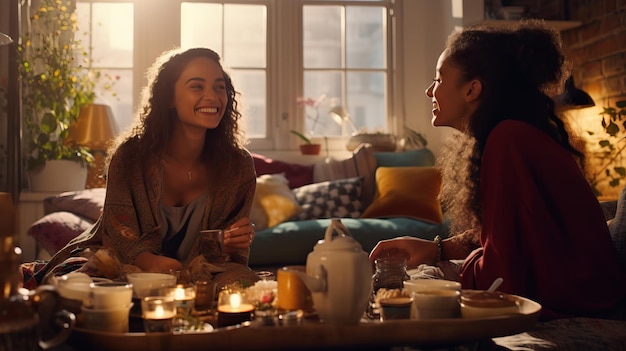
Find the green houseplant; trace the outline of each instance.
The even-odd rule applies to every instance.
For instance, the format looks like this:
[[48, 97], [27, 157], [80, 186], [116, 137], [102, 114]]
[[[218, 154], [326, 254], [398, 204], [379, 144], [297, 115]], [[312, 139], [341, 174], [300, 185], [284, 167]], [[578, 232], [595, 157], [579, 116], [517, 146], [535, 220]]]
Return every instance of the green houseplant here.
[[[626, 164], [623, 153], [626, 148], [626, 100], [616, 101], [615, 107], [603, 107], [603, 111], [600, 113], [602, 128], [605, 133], [598, 141], [598, 150], [594, 156], [598, 158], [600, 162], [599, 166], [590, 177], [590, 183], [597, 195], [602, 195], [601, 185], [606, 184], [609, 188], [620, 189], [626, 182]], [[593, 136], [594, 132], [588, 131], [589, 134]]]
[[295, 130], [291, 130], [290, 132], [302, 140], [305, 143], [300, 145], [300, 150], [303, 155], [317, 155], [320, 153], [321, 149], [321, 144], [314, 143], [307, 137], [303, 134]]
[[87, 148], [67, 143], [70, 125], [76, 120], [81, 107], [94, 101], [95, 97], [94, 88], [100, 76], [98, 72], [85, 68], [84, 64], [88, 62], [88, 55], [75, 36], [78, 30], [75, 12], [75, 4], [65, 0], [41, 0], [30, 16], [27, 29], [20, 38], [18, 44], [18, 63], [22, 89], [22, 101], [25, 130], [23, 137], [25, 147], [26, 167], [28, 171], [40, 170], [48, 160], [71, 160], [87, 163], [93, 163], [93, 157]]

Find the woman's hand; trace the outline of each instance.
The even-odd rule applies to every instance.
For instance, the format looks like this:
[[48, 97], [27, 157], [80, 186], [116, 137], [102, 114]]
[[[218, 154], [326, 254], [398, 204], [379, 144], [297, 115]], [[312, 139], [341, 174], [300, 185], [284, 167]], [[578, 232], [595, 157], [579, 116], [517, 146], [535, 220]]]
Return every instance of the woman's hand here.
[[248, 217], [243, 217], [237, 221], [232, 225], [224, 230], [224, 245], [227, 252], [230, 251], [227, 249], [244, 249], [249, 248], [254, 238], [255, 233], [254, 226], [250, 221]]
[[392, 239], [384, 240], [377, 243], [377, 244], [371, 252], [369, 257], [372, 265], [374, 268], [374, 261], [379, 258], [390, 257], [404, 257], [407, 261], [407, 268], [411, 269], [416, 267], [420, 264], [426, 263], [431, 264], [436, 261], [437, 255], [437, 246], [434, 242], [412, 237], [401, 237]]
[[134, 261], [134, 265], [138, 267], [145, 272], [150, 272], [167, 273], [171, 271], [180, 271], [182, 268], [182, 264], [178, 260], [165, 256], [158, 255], [148, 252], [142, 252], [136, 257]]

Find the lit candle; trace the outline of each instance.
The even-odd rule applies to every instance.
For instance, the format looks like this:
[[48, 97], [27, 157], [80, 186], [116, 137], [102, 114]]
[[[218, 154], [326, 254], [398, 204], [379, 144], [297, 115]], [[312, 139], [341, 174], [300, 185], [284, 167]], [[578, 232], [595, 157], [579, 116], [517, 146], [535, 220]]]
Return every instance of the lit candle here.
[[222, 291], [219, 296], [217, 309], [218, 315], [218, 327], [239, 324], [251, 320], [251, 315], [254, 310], [254, 306], [247, 302], [246, 298], [239, 292]]
[[161, 289], [161, 294], [173, 298], [176, 305], [176, 315], [173, 322], [173, 330], [175, 333], [179, 332], [183, 332], [191, 325], [190, 318], [192, 309], [194, 305], [194, 300], [196, 295], [194, 286], [182, 284], [178, 284], [172, 287], [166, 287]]
[[172, 332], [172, 320], [176, 314], [176, 307], [174, 299], [169, 296], [150, 296], [144, 298], [142, 301], [142, 316], [144, 320], [144, 328], [146, 332]]

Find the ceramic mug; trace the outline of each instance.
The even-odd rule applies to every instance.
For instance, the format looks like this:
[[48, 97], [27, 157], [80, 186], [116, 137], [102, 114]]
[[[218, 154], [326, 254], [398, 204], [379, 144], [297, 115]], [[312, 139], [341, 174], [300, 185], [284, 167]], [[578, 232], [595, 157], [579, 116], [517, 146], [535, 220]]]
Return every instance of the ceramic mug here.
[[89, 306], [98, 309], [111, 309], [118, 308], [121, 306], [126, 306], [132, 302], [133, 290], [133, 284], [122, 282], [98, 282], [90, 284]]
[[427, 290], [412, 293], [415, 307], [415, 315], [417, 319], [429, 319], [452, 318], [458, 318], [461, 316], [460, 305], [460, 292], [455, 290], [445, 289], [438, 290]]
[[279, 308], [286, 310], [299, 310], [310, 311], [313, 307], [313, 303], [312, 296], [310, 291], [298, 275], [294, 271], [298, 271], [305, 272], [305, 266], [287, 266], [277, 270], [277, 303]]

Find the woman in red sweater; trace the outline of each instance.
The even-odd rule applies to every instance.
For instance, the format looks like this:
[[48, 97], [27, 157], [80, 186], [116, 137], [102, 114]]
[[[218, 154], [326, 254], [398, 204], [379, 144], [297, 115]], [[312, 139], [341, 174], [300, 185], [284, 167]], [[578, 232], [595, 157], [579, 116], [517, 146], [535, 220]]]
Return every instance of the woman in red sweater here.
[[499, 290], [533, 299], [543, 305], [542, 320], [573, 316], [624, 318], [624, 303], [626, 299], [626, 276], [620, 267], [601, 208], [584, 175], [584, 155], [573, 146], [566, 127], [556, 113], [552, 95], [559, 90], [566, 75], [565, 58], [561, 48], [559, 34], [538, 22], [527, 21], [512, 29], [476, 27], [452, 34], [437, 63], [435, 79], [425, 92], [432, 101], [432, 125], [454, 127], [458, 132], [442, 158], [443, 185], [441, 199], [453, 224], [450, 238], [434, 242], [404, 237], [380, 242], [370, 254], [372, 260], [384, 255], [406, 254], [410, 267], [441, 260], [464, 259], [460, 279], [465, 289], [487, 289], [497, 277], [504, 278]]

